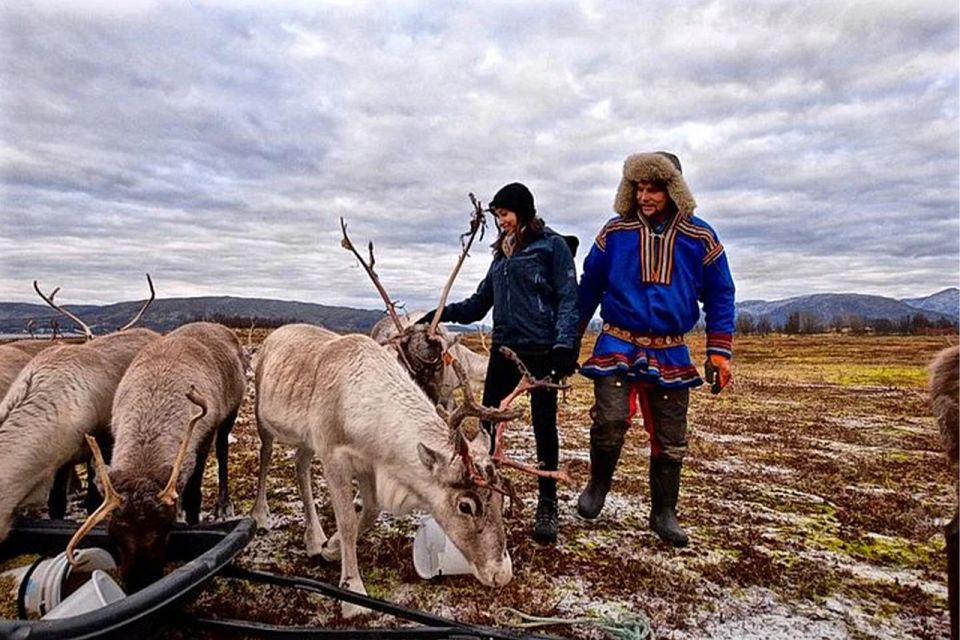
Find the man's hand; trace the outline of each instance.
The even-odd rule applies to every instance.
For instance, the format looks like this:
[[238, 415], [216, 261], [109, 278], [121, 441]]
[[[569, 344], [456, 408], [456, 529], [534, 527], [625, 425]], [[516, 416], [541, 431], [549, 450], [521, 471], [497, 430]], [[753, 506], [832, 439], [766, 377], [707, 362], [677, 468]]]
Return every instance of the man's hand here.
[[573, 349], [563, 346], [558, 346], [551, 349], [550, 358], [551, 376], [558, 381], [573, 374], [577, 368], [577, 359], [578, 353]]
[[705, 373], [706, 381], [711, 384], [711, 392], [716, 395], [728, 384], [732, 378], [731, 365], [729, 359], [716, 354], [710, 354], [705, 363]]

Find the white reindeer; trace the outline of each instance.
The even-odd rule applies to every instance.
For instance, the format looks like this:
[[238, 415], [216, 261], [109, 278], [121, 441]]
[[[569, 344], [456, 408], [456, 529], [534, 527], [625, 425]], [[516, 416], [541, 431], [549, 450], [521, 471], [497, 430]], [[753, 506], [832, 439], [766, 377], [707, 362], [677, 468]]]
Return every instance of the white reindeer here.
[[[98, 522], [109, 516], [108, 535], [120, 552], [120, 573], [128, 590], [140, 589], [162, 576], [167, 538], [177, 516], [178, 499], [182, 493], [187, 523], [199, 522], [203, 469], [215, 436], [219, 486], [216, 517], [225, 517], [231, 514], [227, 484], [228, 437], [244, 394], [245, 379], [241, 344], [233, 332], [219, 324], [199, 322], [182, 326], [142, 350], [132, 362], [117, 389], [113, 405], [114, 456], [108, 470], [97, 474], [102, 478], [106, 497], [103, 506], [81, 527], [68, 546], [68, 558], [73, 558], [73, 550], [81, 538]], [[203, 404], [203, 413], [190, 422], [194, 404]], [[186, 395], [192, 387], [195, 391], [191, 399]]]
[[[502, 586], [512, 578], [512, 566], [506, 544], [496, 472], [489, 455], [489, 437], [480, 428], [469, 438], [443, 421], [426, 395], [415, 383], [393, 355], [365, 335], [340, 336], [310, 325], [288, 325], [274, 331], [262, 344], [255, 363], [257, 424], [262, 441], [257, 499], [251, 515], [265, 528], [268, 517], [265, 483], [274, 439], [297, 447], [296, 470], [306, 518], [305, 542], [308, 553], [332, 560], [341, 557], [341, 586], [365, 595], [366, 591], [358, 570], [356, 544], [358, 534], [373, 524], [381, 509], [401, 514], [415, 508], [429, 511], [472, 566], [474, 574], [485, 585]], [[328, 540], [319, 522], [312, 495], [310, 464], [315, 455], [321, 460], [337, 524], [337, 533]], [[351, 480], [358, 481], [363, 507], [359, 519], [353, 507]], [[350, 617], [364, 610], [344, 602], [343, 614]]]

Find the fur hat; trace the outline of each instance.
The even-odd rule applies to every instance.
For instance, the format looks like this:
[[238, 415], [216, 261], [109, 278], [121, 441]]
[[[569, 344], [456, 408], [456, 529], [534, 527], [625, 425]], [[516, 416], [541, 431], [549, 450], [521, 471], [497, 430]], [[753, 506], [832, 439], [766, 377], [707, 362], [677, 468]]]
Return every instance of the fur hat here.
[[681, 216], [689, 219], [697, 205], [683, 177], [679, 159], [672, 153], [660, 151], [652, 153], [639, 153], [628, 156], [624, 162], [622, 178], [614, 202], [614, 211], [624, 218], [635, 216], [637, 211], [636, 186], [638, 182], [645, 181], [663, 184]]
[[515, 213], [520, 223], [526, 223], [533, 219], [536, 213], [533, 195], [526, 186], [520, 183], [510, 183], [501, 188], [495, 195], [489, 205], [490, 209], [501, 208], [509, 210]]

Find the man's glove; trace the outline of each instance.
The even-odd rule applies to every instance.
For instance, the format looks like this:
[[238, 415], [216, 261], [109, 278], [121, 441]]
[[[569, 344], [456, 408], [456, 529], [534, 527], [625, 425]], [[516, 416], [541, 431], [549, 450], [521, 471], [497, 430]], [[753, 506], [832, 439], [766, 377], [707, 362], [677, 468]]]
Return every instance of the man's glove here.
[[729, 383], [732, 378], [730, 359], [716, 354], [710, 354], [705, 363], [705, 373], [706, 381], [711, 384], [711, 393], [718, 394]]
[[565, 346], [557, 346], [552, 349], [550, 355], [550, 361], [551, 375], [556, 382], [573, 374], [577, 368], [577, 360], [578, 354], [575, 350]]
[[[416, 321], [414, 324], [426, 324], [431, 323], [434, 318], [436, 313], [436, 309], [434, 309], [429, 311]], [[442, 320], [442, 314], [441, 317]]]

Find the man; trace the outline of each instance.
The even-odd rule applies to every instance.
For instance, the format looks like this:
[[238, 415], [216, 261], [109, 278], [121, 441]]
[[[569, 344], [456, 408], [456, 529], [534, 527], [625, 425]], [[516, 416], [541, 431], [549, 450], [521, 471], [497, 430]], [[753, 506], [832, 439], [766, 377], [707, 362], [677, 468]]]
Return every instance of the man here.
[[599, 304], [604, 325], [591, 357], [581, 366], [580, 373], [594, 380], [595, 403], [591, 411], [591, 479], [578, 501], [578, 514], [587, 519], [597, 518], [604, 504], [628, 427], [638, 407], [651, 440], [650, 475], [651, 507], [649, 526], [664, 541], [679, 547], [688, 545], [688, 537], [677, 521], [676, 512], [683, 459], [686, 452], [686, 419], [690, 388], [703, 384], [683, 339], [700, 318], [700, 301], [706, 314], [707, 350], [706, 374], [716, 394], [731, 380], [730, 360], [734, 325], [734, 287], [724, 250], [712, 228], [692, 214], [696, 203], [684, 179], [678, 157], [666, 152], [633, 154], [627, 158], [613, 208], [619, 215], [602, 227], [586, 260], [578, 294], [582, 332]]

